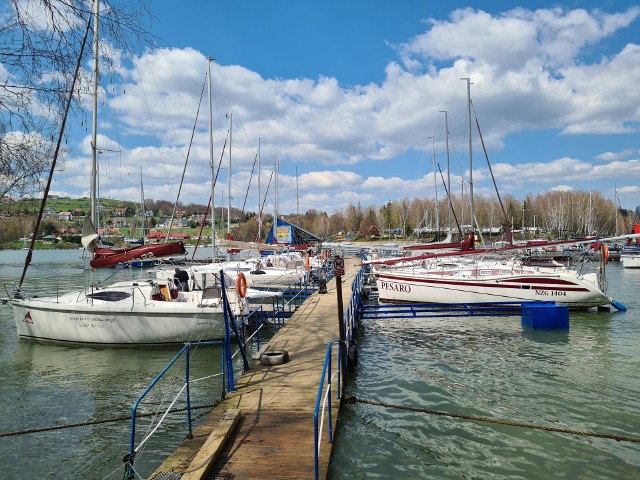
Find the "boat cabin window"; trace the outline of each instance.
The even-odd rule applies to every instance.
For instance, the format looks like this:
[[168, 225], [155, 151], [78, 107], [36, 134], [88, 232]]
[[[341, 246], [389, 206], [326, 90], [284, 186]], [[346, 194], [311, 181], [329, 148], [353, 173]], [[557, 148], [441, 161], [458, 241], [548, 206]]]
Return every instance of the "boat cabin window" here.
[[110, 302], [120, 301], [127, 298], [131, 297], [131, 293], [119, 291], [102, 291], [87, 295], [87, 299], [88, 298]]

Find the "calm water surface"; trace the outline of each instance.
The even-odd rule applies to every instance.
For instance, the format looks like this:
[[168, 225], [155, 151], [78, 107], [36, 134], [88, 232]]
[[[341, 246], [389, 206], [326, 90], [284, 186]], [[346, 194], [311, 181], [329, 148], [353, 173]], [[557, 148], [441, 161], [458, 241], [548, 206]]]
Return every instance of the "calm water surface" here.
[[[630, 437], [640, 437], [640, 270], [624, 270], [618, 263], [607, 266], [610, 294], [629, 308], [625, 313], [586, 312], [570, 313], [570, 332], [523, 331], [519, 318], [477, 318], [368, 321], [362, 330], [359, 345], [360, 362], [358, 372], [349, 380], [347, 392], [360, 398], [395, 405], [399, 405]], [[330, 472], [330, 479], [400, 478], [409, 479], [640, 479], [640, 443], [629, 443], [490, 424], [361, 404], [343, 406]]]
[[[625, 270], [613, 263], [608, 268], [610, 294], [630, 309], [625, 313], [572, 312], [570, 332], [523, 332], [519, 318], [487, 318], [434, 320], [409, 322], [373, 320], [364, 325], [359, 343], [359, 368], [349, 381], [348, 392], [360, 398], [394, 404], [635, 437], [640, 434], [640, 270]], [[332, 480], [373, 478], [460, 479], [640, 479], [640, 444], [478, 423], [356, 403], [343, 408], [329, 476]], [[10, 307], [0, 307], [0, 433], [128, 416], [135, 399], [177, 351], [178, 347], [105, 349], [70, 347], [18, 340]], [[122, 478], [121, 458], [129, 449], [129, 420], [0, 438], [0, 478], [79, 479]], [[34, 263], [46, 268], [30, 270], [28, 279], [69, 287], [90, 281], [78, 251], [35, 252]], [[136, 464], [144, 479], [181, 442], [187, 432], [185, 416], [173, 414], [161, 433], [140, 456]], [[20, 279], [25, 251], [1, 251], [0, 285]], [[197, 351], [192, 366], [196, 377], [219, 371], [219, 350], [211, 348]], [[217, 379], [192, 390], [194, 405], [215, 403], [221, 391]], [[184, 369], [178, 368], [144, 411], [153, 411], [183, 381]], [[117, 271], [118, 280], [148, 276], [144, 270]], [[141, 423], [137, 439], [143, 438], [147, 423]], [[115, 272], [105, 269], [99, 273], [103, 278]]]
[[[130, 416], [133, 403], [146, 387], [179, 351], [177, 346], [154, 348], [98, 348], [66, 346], [18, 340], [11, 308], [7, 306], [0, 307], [0, 432], [12, 432]], [[116, 422], [0, 438], [0, 479], [19, 478], [57, 479], [64, 478], [94, 479], [123, 478], [122, 458], [129, 450], [130, 420], [124, 419]], [[33, 266], [29, 270], [26, 280], [46, 285], [51, 292], [59, 284], [61, 290], [88, 284], [92, 278], [88, 269], [83, 268], [82, 250], [34, 251]], [[172, 414], [137, 459], [135, 468], [146, 478], [161, 461], [178, 446], [187, 433], [186, 414]], [[184, 381], [184, 363], [180, 362], [142, 404], [138, 412], [153, 413], [162, 404], [165, 410]], [[7, 297], [3, 285], [19, 281], [26, 251], [0, 251], [0, 279], [1, 297]], [[220, 350], [216, 346], [196, 350], [190, 365], [192, 379], [220, 372]], [[191, 389], [192, 406], [212, 405], [220, 396], [220, 379], [201, 381]], [[98, 272], [99, 280], [111, 281], [153, 277], [145, 269], [103, 269]], [[150, 418], [146, 417], [137, 424], [137, 443], [144, 437], [149, 429]], [[196, 410], [195, 420], [210, 409]], [[184, 407], [184, 399], [175, 406]]]

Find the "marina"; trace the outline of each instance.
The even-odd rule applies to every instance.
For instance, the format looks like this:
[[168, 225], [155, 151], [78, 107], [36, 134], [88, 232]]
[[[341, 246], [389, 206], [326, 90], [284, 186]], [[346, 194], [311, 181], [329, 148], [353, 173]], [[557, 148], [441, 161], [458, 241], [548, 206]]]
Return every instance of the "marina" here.
[[[321, 478], [362, 478], [373, 475], [383, 478], [445, 478], [463, 475], [498, 478], [555, 478], [559, 471], [570, 477], [583, 475], [587, 478], [633, 478], [640, 470], [640, 456], [635, 443], [490, 424], [422, 413], [426, 409], [633, 438], [640, 427], [640, 385], [635, 374], [640, 363], [640, 305], [635, 297], [640, 271], [612, 263], [608, 267], [609, 285], [627, 308], [626, 312], [586, 310], [571, 313], [569, 331], [524, 330], [519, 317], [364, 318], [358, 337], [358, 368], [346, 378], [346, 395], [361, 401], [341, 405], [332, 445], [325, 434], [321, 448]], [[9, 310], [3, 306], [1, 368], [3, 405], [0, 416], [3, 477], [35, 476], [48, 479], [72, 474], [81, 478], [122, 478], [122, 457], [127, 451], [130, 409], [139, 394], [176, 353], [175, 347], [110, 349], [61, 346], [18, 340]], [[339, 334], [331, 283], [328, 295], [314, 295], [297, 310], [302, 320], [295, 320], [273, 336], [271, 348], [287, 348], [291, 361], [278, 366], [256, 366], [243, 374], [241, 364], [236, 364], [237, 390], [219, 404], [221, 384], [217, 379], [201, 391], [194, 387], [192, 404], [194, 408], [194, 436], [203, 442], [227, 411], [242, 411], [234, 432], [220, 453], [225, 465], [212, 467], [208, 479], [227, 473], [251, 472], [244, 478], [313, 478], [313, 410], [327, 342]], [[162, 428], [135, 462], [136, 478], [152, 478], [152, 473], [179, 464], [186, 470], [201, 449], [192, 449], [190, 462], [180, 461], [181, 443], [185, 435], [184, 413], [169, 414]], [[330, 300], [329, 332], [292, 340], [317, 311], [319, 298]], [[62, 274], [78, 260], [79, 252], [63, 251], [47, 253], [59, 261], [49, 266]], [[13, 277], [20, 264], [20, 252], [3, 252], [3, 283]], [[211, 372], [211, 349], [201, 349], [192, 362], [193, 375]], [[296, 417], [304, 426], [305, 433], [274, 433]], [[23, 463], [24, 451], [39, 451], [39, 462]], [[251, 417], [251, 406], [261, 405], [260, 416]], [[6, 436], [6, 432], [37, 430], [43, 431]], [[298, 465], [301, 470], [287, 468], [288, 461]], [[76, 423], [74, 428], [48, 429]], [[119, 274], [142, 274], [133, 269]], [[289, 402], [302, 402], [296, 407], [287, 406]]]

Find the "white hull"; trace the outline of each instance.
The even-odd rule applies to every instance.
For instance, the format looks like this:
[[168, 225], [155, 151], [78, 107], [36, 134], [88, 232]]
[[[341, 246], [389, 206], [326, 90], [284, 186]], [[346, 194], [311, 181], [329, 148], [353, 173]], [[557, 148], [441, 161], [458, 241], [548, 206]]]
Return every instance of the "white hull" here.
[[[180, 292], [175, 300], [152, 300], [152, 293], [158, 291], [156, 283], [146, 282], [124, 282], [99, 290], [79, 291], [58, 296], [10, 300], [19, 337], [67, 343], [113, 345], [149, 345], [224, 338], [225, 333], [222, 303], [219, 298], [203, 299], [203, 292]], [[101, 300], [100, 295], [124, 297], [119, 300]]]
[[621, 254], [620, 259], [622, 263], [624, 268], [640, 268], [640, 254]]
[[595, 278], [590, 279], [570, 273], [537, 273], [531, 272], [496, 274], [490, 274], [491, 269], [480, 269], [465, 275], [463, 270], [448, 274], [444, 272], [436, 273], [418, 269], [381, 270], [377, 279], [379, 302], [436, 303], [522, 302], [533, 301], [553, 301], [571, 308], [586, 308], [601, 305], [610, 304], [610, 300], [595, 284]]

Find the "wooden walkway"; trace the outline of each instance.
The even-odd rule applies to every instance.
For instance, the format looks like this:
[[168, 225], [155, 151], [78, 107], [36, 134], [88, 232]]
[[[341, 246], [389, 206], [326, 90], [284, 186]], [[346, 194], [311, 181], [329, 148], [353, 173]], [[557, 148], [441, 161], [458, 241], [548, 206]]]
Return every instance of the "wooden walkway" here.
[[[194, 431], [194, 438], [184, 442], [149, 478], [190, 480], [245, 479], [261, 478], [280, 479], [314, 479], [314, 424], [313, 419], [317, 393], [328, 343], [339, 336], [335, 277], [327, 284], [328, 294], [312, 294], [270, 341], [267, 350], [286, 350], [290, 357], [290, 362], [275, 366], [263, 366], [256, 360], [252, 361], [251, 368], [238, 379], [235, 391], [228, 394]], [[345, 262], [346, 273], [343, 278], [342, 293], [345, 310], [350, 299], [352, 282], [359, 269], [360, 259], [348, 257]], [[332, 444], [327, 443], [326, 420], [320, 453], [319, 478], [326, 478]], [[334, 428], [338, 417], [339, 404], [335, 390], [332, 395], [332, 416]], [[336, 364], [334, 356], [333, 368], [335, 372]]]

